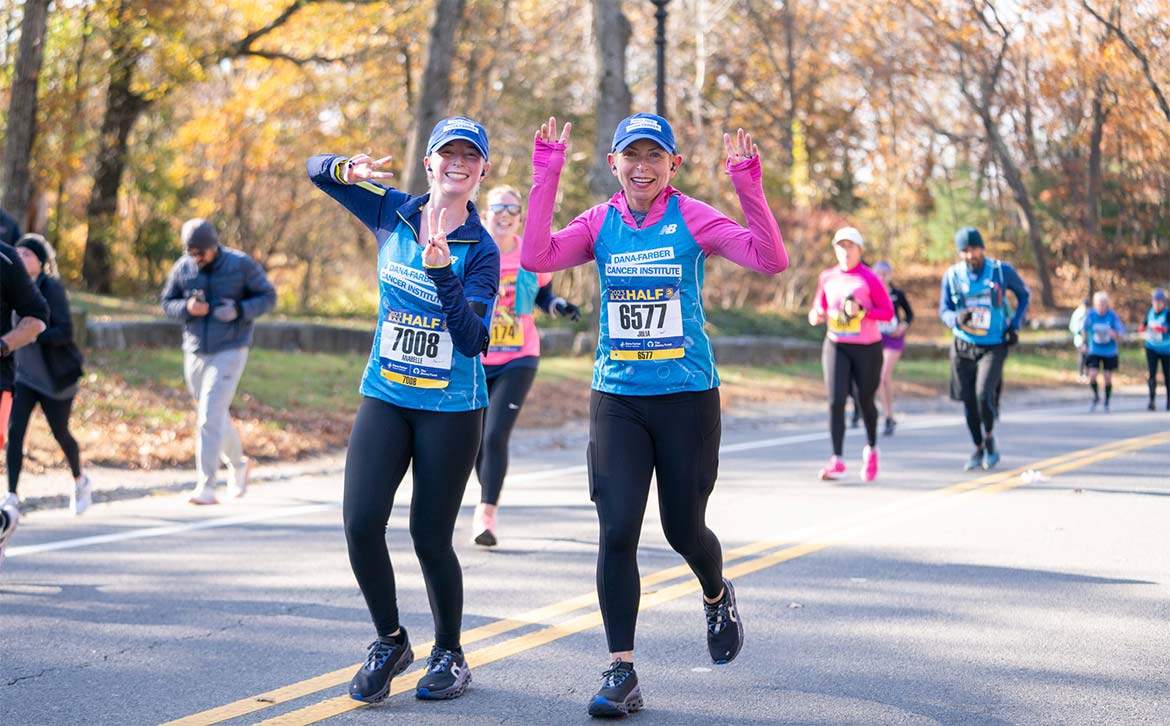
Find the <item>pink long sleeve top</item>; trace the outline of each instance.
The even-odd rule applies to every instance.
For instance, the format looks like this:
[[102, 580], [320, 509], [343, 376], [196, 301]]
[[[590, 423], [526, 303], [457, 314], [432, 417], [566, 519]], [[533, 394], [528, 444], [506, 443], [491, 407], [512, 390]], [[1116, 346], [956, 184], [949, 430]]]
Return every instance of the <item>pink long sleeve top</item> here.
[[[891, 320], [894, 315], [894, 308], [884, 284], [872, 269], [862, 263], [848, 270], [844, 270], [838, 265], [824, 271], [820, 274], [814, 301], [814, 309], [825, 315], [828, 339], [838, 343], [861, 344], [873, 343], [882, 340], [878, 323]], [[845, 300], [851, 296], [860, 305], [862, 313], [847, 319], [842, 310]]]
[[630, 212], [624, 192], [618, 192], [608, 202], [589, 209], [570, 222], [563, 230], [553, 233], [551, 229], [554, 206], [560, 174], [565, 162], [566, 145], [536, 139], [533, 154], [533, 184], [529, 198], [529, 208], [523, 235], [525, 241], [521, 258], [523, 268], [538, 272], [554, 272], [594, 260], [594, 246], [609, 207], [617, 208], [626, 226], [636, 229], [655, 225], [664, 215], [671, 197], [677, 195], [679, 208], [687, 227], [702, 249], [709, 255], [718, 255], [749, 269], [775, 275], [788, 267], [789, 260], [778, 225], [763, 193], [761, 164], [758, 156], [727, 167], [747, 222], [746, 228], [704, 203], [686, 196], [668, 185], [654, 202], [642, 225], [638, 225]]

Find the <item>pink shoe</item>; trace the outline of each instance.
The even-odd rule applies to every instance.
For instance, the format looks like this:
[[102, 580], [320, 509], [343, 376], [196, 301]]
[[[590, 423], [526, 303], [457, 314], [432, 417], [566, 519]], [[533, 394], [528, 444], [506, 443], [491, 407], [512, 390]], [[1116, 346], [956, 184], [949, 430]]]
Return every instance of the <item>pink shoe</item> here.
[[827, 465], [820, 470], [819, 475], [822, 480], [836, 480], [843, 477], [846, 470], [846, 466], [840, 457], [834, 455], [830, 459]]
[[862, 455], [863, 466], [862, 479], [867, 482], [876, 480], [878, 473], [879, 452], [877, 448], [866, 446], [863, 450], [863, 457]]
[[495, 507], [481, 502], [476, 508], [473, 520], [473, 532], [472, 543], [486, 547], [493, 547], [499, 543], [494, 531], [496, 527], [495, 516]]

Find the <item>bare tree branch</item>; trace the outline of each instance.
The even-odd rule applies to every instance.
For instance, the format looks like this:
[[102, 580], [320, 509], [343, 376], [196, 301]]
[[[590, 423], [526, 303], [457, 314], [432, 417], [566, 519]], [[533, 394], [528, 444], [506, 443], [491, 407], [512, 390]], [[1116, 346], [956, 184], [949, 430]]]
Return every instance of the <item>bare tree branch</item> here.
[[1089, 4], [1088, 0], [1082, 0], [1082, 5], [1086, 11], [1120, 39], [1130, 52], [1139, 62], [1146, 79], [1165, 117], [1170, 121], [1170, 107], [1157, 82], [1153, 77], [1148, 59], [1145, 55], [1120, 27], [1120, 18], [1118, 17], [1116, 24], [1102, 16]]

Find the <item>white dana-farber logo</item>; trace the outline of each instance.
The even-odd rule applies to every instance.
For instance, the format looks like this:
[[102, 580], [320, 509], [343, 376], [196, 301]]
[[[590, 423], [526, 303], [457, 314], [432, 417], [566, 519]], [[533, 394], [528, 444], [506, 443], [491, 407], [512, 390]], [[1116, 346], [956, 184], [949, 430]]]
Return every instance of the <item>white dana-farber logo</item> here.
[[652, 119], [642, 118], [636, 118], [630, 120], [627, 124], [626, 133], [639, 129], [651, 128], [657, 131], [662, 132], [662, 127], [658, 122]]

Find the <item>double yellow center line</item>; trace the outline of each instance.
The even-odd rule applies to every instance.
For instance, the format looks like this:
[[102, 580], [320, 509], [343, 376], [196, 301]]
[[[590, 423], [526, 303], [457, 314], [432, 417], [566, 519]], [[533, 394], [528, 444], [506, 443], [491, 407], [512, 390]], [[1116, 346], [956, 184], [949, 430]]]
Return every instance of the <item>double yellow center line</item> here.
[[[1006, 472], [990, 474], [906, 498], [844, 518], [823, 535], [795, 544], [773, 541], [758, 541], [726, 552], [724, 575], [734, 579], [848, 541], [872, 530], [949, 503], [955, 495], [967, 493], [992, 494], [1018, 487], [1032, 480], [1025, 475], [1036, 470], [1048, 476], [1076, 469], [1145, 448], [1170, 443], [1168, 431], [1119, 441], [1046, 459]], [[547, 626], [465, 654], [469, 665], [480, 667], [603, 624], [594, 591], [481, 626], [461, 633], [463, 646], [536, 625]], [[361, 664], [357, 664], [173, 721], [163, 726], [209, 726], [347, 684]], [[644, 576], [641, 581], [643, 593], [639, 610], [646, 610], [701, 590], [685, 563]], [[289, 726], [311, 724], [365, 706], [345, 695], [328, 699], [258, 723], [267, 726]], [[392, 682], [388, 697], [414, 690], [413, 679], [400, 678]], [[431, 641], [414, 647], [416, 661], [429, 656]], [[557, 624], [547, 623], [585, 608], [589, 610]], [[660, 589], [653, 588], [680, 578], [686, 579]]]

